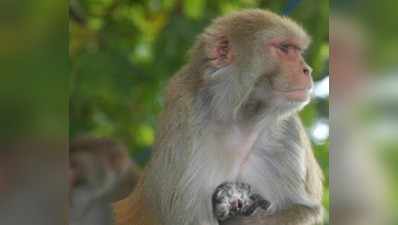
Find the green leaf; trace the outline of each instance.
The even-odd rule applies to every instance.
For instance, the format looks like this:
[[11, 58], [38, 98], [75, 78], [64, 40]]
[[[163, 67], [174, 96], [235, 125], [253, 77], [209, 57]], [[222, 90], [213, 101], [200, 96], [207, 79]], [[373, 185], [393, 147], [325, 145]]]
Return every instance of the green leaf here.
[[154, 140], [154, 131], [152, 127], [146, 124], [143, 124], [139, 126], [136, 132], [137, 132], [136, 139], [136, 143], [142, 146], [150, 146], [153, 144]]
[[204, 10], [206, 5], [206, 0], [185, 0], [183, 6], [183, 10], [185, 15], [190, 18], [195, 19], [200, 19], [203, 15]]

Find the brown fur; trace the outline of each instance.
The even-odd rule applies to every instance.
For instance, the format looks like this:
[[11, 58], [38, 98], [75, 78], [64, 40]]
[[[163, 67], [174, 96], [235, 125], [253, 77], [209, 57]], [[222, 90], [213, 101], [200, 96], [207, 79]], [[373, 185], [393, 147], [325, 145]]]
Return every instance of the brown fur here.
[[116, 224], [121, 225], [160, 225], [156, 218], [157, 213], [152, 210], [148, 203], [147, 199], [146, 199], [142, 189], [144, 187], [140, 183], [136, 188], [133, 194], [125, 199], [114, 204], [115, 212], [115, 218]]

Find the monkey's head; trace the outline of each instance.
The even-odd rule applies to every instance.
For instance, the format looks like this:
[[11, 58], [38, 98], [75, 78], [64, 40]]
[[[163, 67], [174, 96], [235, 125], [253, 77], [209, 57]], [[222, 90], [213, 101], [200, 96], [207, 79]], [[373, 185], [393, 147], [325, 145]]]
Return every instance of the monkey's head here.
[[[89, 190], [93, 193], [109, 196], [111, 198], [127, 195], [128, 193], [133, 187], [138, 179], [138, 174], [134, 162], [129, 159], [127, 148], [123, 144], [108, 138], [78, 137], [71, 142], [69, 152], [70, 150], [70, 177], [70, 189], [73, 190], [78, 189], [85, 190]], [[121, 181], [126, 183], [123, 188]]]
[[310, 38], [300, 26], [290, 19], [264, 10], [244, 10], [215, 20], [201, 35], [192, 51], [192, 57], [194, 68], [200, 68], [202, 75], [200, 88], [197, 89], [199, 93], [205, 94], [212, 107], [224, 107], [221, 111], [239, 112], [244, 111], [275, 111], [282, 113], [298, 110], [309, 101], [313, 83], [311, 76], [311, 69], [306, 63], [303, 57], [303, 53], [307, 48], [310, 42]]

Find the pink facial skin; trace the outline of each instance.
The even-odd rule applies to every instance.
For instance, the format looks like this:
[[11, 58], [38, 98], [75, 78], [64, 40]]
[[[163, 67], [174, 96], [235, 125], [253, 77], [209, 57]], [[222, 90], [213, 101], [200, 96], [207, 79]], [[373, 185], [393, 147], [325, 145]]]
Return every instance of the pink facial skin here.
[[304, 59], [302, 55], [304, 50], [298, 40], [292, 39], [274, 39], [267, 44], [271, 55], [277, 59], [280, 63], [281, 70], [288, 84], [287, 87], [281, 85], [279, 86], [274, 84], [273, 88], [276, 94], [286, 96], [289, 100], [296, 101], [305, 101], [309, 99], [312, 86], [311, 72], [311, 68], [306, 64]]

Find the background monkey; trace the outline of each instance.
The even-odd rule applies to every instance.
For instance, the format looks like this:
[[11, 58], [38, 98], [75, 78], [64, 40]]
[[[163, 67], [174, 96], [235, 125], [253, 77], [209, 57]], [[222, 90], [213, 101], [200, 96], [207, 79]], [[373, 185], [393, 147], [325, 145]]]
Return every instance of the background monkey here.
[[168, 87], [165, 108], [160, 117], [159, 131], [157, 135], [153, 156], [134, 194], [115, 205], [117, 225], [215, 225], [219, 223], [215, 217], [212, 206], [212, 195], [218, 186], [225, 182], [238, 182], [249, 184], [253, 192], [261, 196], [270, 203], [268, 210], [259, 211], [252, 217], [237, 218], [224, 222], [236, 224], [282, 224], [301, 225], [314, 224], [321, 219], [322, 174], [313, 154], [307, 137], [296, 112], [308, 103], [312, 87], [311, 70], [302, 57], [302, 52], [308, 47], [310, 39], [303, 29], [291, 20], [263, 10], [245, 10], [215, 20], [199, 37], [191, 51], [191, 61], [182, 68], [171, 80]]
[[135, 164], [129, 159], [127, 150], [125, 146], [110, 139], [104, 138], [86, 138], [76, 138], [70, 145], [70, 173], [69, 177], [70, 183], [70, 210], [69, 217], [71, 225], [109, 225], [113, 224], [111, 203], [127, 196], [133, 189], [138, 179], [139, 171]]

